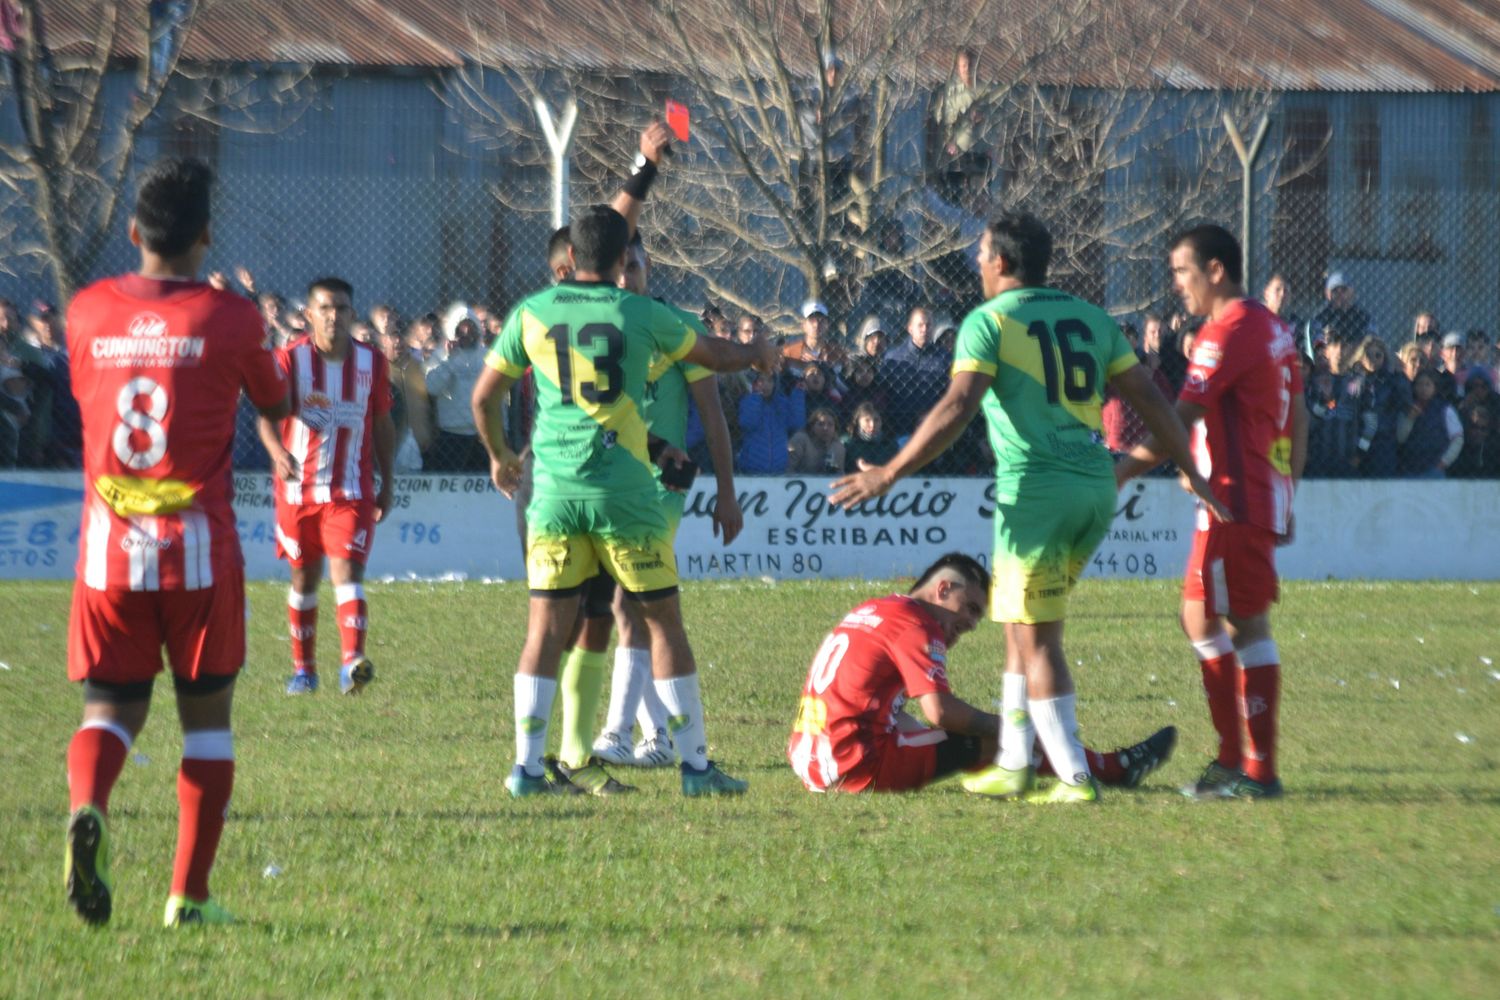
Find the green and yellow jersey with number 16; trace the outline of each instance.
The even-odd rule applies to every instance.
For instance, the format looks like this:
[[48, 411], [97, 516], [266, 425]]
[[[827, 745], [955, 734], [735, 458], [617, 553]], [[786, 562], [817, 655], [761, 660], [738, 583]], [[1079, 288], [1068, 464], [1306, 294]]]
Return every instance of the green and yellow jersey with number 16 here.
[[1139, 363], [1116, 323], [1100, 308], [1068, 294], [1045, 287], [1028, 287], [1006, 291], [973, 310], [960, 326], [952, 372], [980, 372], [995, 379], [982, 404], [997, 462], [997, 500], [1012, 504], [1021, 494], [1065, 488], [1081, 479], [1113, 479], [1112, 459], [1102, 442], [1101, 410], [1107, 379]]
[[656, 475], [648, 454], [644, 402], [653, 357], [675, 361], [683, 357], [704, 331], [697, 319], [659, 302], [604, 283], [567, 281], [524, 298], [512, 311], [485, 362], [503, 374], [518, 379], [529, 364], [536, 376], [537, 416], [532, 438], [537, 496], [591, 498], [655, 492]]

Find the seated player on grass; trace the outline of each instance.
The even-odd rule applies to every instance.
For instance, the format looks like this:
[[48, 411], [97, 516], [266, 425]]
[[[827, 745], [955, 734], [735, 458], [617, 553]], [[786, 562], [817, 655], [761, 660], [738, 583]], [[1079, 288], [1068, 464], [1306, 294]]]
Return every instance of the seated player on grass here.
[[[990, 574], [971, 556], [950, 552], [926, 568], [906, 595], [894, 594], [863, 603], [847, 614], [823, 642], [811, 665], [787, 752], [792, 767], [810, 791], [911, 791], [959, 771], [985, 767], [996, 753], [1000, 720], [951, 694], [946, 665], [946, 650], [974, 628], [986, 611]], [[1087, 749], [1091, 769], [1102, 784], [1132, 787], [1168, 759], [1176, 742], [1176, 729], [1169, 725], [1136, 745], [1104, 754]], [[908, 698], [917, 698], [930, 728], [903, 710]], [[1038, 775], [1053, 774], [1044, 757], [1038, 763]]]

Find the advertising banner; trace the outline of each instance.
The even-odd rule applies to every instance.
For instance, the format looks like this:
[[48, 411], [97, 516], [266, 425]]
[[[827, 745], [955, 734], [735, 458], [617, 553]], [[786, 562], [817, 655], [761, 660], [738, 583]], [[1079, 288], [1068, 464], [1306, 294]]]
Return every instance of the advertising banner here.
[[[975, 479], [910, 479], [885, 496], [848, 510], [830, 507], [823, 479], [746, 477], [736, 484], [746, 527], [728, 548], [713, 533], [714, 484], [706, 477], [690, 492], [677, 543], [679, 569], [685, 579], [891, 577], [909, 576], [946, 550], [963, 550], [988, 560], [993, 540], [994, 483]], [[1278, 553], [1279, 570], [1288, 579], [1500, 579], [1500, 484], [1492, 482], [1314, 481], [1303, 484], [1296, 501], [1296, 542]], [[397, 478], [394, 507], [377, 531], [368, 570], [370, 579], [522, 579], [523, 567], [515, 508], [481, 475], [416, 475]], [[0, 579], [70, 579], [74, 574], [83, 487], [78, 473], [0, 473]], [[1193, 500], [1168, 479], [1146, 479], [1121, 492], [1112, 529], [1090, 562], [1087, 575], [1147, 579], [1179, 576], [1190, 545], [1195, 516]], [[249, 579], [285, 579], [286, 567], [274, 558], [274, 507], [270, 477], [262, 472], [235, 474], [236, 508]]]

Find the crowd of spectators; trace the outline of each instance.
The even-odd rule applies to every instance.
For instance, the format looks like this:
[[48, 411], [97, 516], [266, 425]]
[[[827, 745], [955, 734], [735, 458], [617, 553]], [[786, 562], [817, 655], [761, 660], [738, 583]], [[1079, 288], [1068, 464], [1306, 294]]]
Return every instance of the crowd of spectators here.
[[[1325, 282], [1325, 305], [1306, 322], [1286, 310], [1290, 288], [1279, 274], [1266, 284], [1262, 299], [1295, 333], [1302, 355], [1305, 397], [1310, 416], [1308, 478], [1500, 478], [1500, 373], [1490, 337], [1478, 330], [1444, 332], [1430, 311], [1414, 316], [1410, 337], [1396, 349], [1377, 334], [1344, 275], [1334, 272]], [[825, 302], [811, 298], [797, 311], [798, 333], [783, 339], [784, 368], [776, 375], [745, 373], [719, 376], [719, 390], [734, 448], [736, 472], [753, 475], [832, 475], [889, 459], [948, 386], [956, 334], [952, 317], [919, 303], [894, 316], [877, 311], [835, 325]], [[488, 465], [468, 401], [487, 349], [502, 329], [503, 313], [482, 305], [457, 305], [405, 319], [390, 305], [376, 304], [354, 328], [354, 337], [377, 347], [391, 365], [398, 472], [486, 472]], [[78, 410], [71, 396], [62, 316], [50, 304], [37, 301], [24, 321], [13, 304], [0, 298], [0, 467], [78, 467], [80, 442]], [[1146, 314], [1122, 325], [1127, 339], [1165, 396], [1175, 398], [1186, 376], [1196, 322], [1183, 314]], [[232, 278], [216, 273], [210, 280], [256, 299], [273, 346], [287, 345], [307, 328], [301, 303], [257, 288], [251, 272], [239, 267]], [[994, 467], [988, 443], [977, 421], [928, 471], [931, 475], [984, 476]], [[1145, 435], [1144, 426], [1122, 399], [1105, 395], [1102, 438], [1112, 452], [1124, 453]], [[767, 331], [760, 317], [747, 313], [732, 318], [712, 305], [701, 314], [711, 336], [748, 340]], [[255, 431], [254, 412], [246, 405], [236, 446], [236, 465], [247, 470], [270, 467]], [[696, 408], [689, 413], [687, 444], [691, 456], [707, 471], [713, 466]], [[517, 399], [508, 410], [517, 448], [524, 444], [529, 401]]]

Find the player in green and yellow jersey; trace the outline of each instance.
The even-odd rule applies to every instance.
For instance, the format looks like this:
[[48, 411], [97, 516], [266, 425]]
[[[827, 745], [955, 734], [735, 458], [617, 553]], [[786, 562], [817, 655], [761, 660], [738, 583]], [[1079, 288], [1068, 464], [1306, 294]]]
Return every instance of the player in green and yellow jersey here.
[[682, 625], [670, 519], [661, 499], [642, 412], [649, 369], [656, 354], [673, 362], [685, 359], [714, 370], [775, 369], [780, 358], [773, 344], [763, 339], [744, 345], [702, 336], [702, 326], [659, 302], [616, 288], [631, 230], [625, 218], [608, 206], [593, 206], [570, 226], [574, 278], [527, 297], [513, 310], [489, 355], [473, 396], [476, 422], [490, 452], [493, 482], [509, 497], [519, 483], [520, 461], [505, 442], [502, 414], [504, 394], [530, 364], [536, 377], [537, 416], [532, 438], [536, 480], [528, 517], [527, 573], [531, 595], [527, 637], [515, 678], [517, 762], [507, 783], [514, 796], [546, 790], [542, 754], [560, 659], [573, 627], [582, 586], [603, 565], [636, 604], [650, 632], [656, 692], [667, 707], [682, 763], [683, 790], [688, 795], [743, 792], [746, 786], [708, 762], [695, 664]]
[[[676, 452], [685, 452], [690, 402], [697, 407], [717, 482], [712, 517], [714, 533], [728, 546], [743, 528], [743, 516], [735, 494], [732, 445], [714, 373], [698, 365], [657, 355], [648, 378], [645, 418], [651, 432]], [[615, 606], [620, 641], [616, 649], [606, 724], [591, 752], [605, 762], [642, 767], [669, 766], [675, 759], [665, 708], [651, 686], [652, 663], [648, 632], [634, 603], [617, 596]], [[638, 235], [630, 242], [620, 286], [641, 295], [647, 294], [651, 261]], [[687, 492], [663, 488], [660, 495], [675, 531], [682, 515]], [[639, 713], [643, 739], [633, 749], [629, 737]], [[698, 323], [698, 317], [670, 306], [685, 322]], [[568, 719], [569, 687], [564, 686], [564, 719]]]
[[[1193, 470], [1186, 430], [1139, 364], [1116, 324], [1099, 308], [1045, 285], [1052, 249], [1051, 233], [1031, 215], [1006, 212], [990, 223], [980, 241], [977, 260], [987, 301], [966, 317], [959, 331], [950, 386], [899, 453], [885, 466], [869, 467], [835, 482], [832, 503], [846, 506], [883, 494], [899, 479], [923, 467], [954, 441], [982, 406], [997, 461], [997, 477], [991, 617], [1005, 624], [1007, 644], [1000, 750], [995, 766], [964, 780], [966, 790], [999, 797], [1068, 802], [1097, 800], [1097, 791], [1077, 729], [1074, 689], [1061, 642], [1067, 597], [1112, 520], [1116, 492], [1111, 459], [1102, 442], [1101, 408], [1106, 383], [1134, 408], [1183, 469]], [[1047, 793], [1033, 792], [1032, 748], [1038, 737], [1061, 782]], [[1195, 493], [1211, 502], [1208, 485], [1196, 471], [1189, 471]]]

